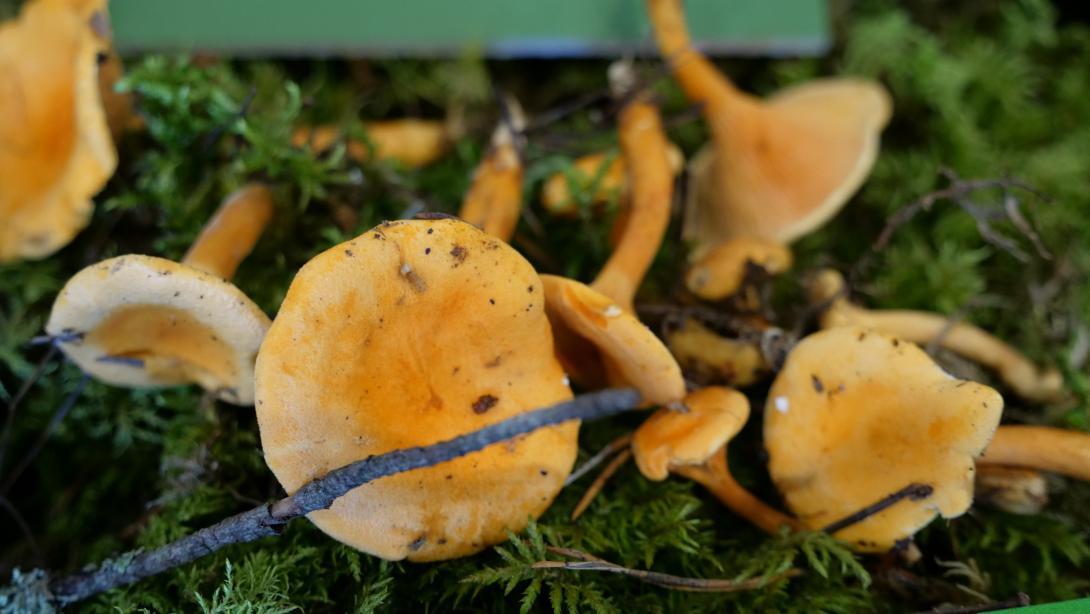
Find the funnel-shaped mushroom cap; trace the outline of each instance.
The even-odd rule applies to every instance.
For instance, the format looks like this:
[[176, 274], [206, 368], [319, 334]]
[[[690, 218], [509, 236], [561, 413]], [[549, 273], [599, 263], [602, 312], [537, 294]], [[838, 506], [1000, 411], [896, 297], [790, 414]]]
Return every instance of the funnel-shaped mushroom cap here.
[[667, 478], [670, 470], [675, 467], [702, 465], [738, 434], [747, 421], [750, 410], [748, 399], [742, 394], [729, 388], [709, 387], [690, 393], [684, 400], [685, 411], [661, 408], [637, 429], [632, 440], [632, 452], [642, 474], [649, 479], [659, 481]]
[[734, 294], [741, 286], [747, 271], [747, 264], [751, 263], [761, 267], [770, 274], [779, 274], [789, 269], [793, 261], [791, 250], [779, 242], [752, 237], [737, 237], [724, 242], [709, 251], [689, 269], [686, 275], [686, 286], [692, 292], [705, 300], [718, 300]]
[[[378, 453], [439, 442], [528, 411], [571, 398], [571, 392], [555, 353], [540, 279], [530, 264], [509, 246], [459, 219], [389, 222], [315, 257], [298, 272], [263, 345], [257, 362], [257, 413], [266, 461], [288, 493], [340, 466]], [[499, 541], [545, 511], [561, 487], [576, 458], [578, 425], [568, 422], [441, 465], [386, 478], [355, 488], [327, 509], [308, 516], [320, 529], [346, 544], [384, 558], [429, 561], [469, 555]]]
[[83, 336], [60, 347], [87, 374], [110, 384], [129, 387], [156, 387], [195, 383], [215, 393], [221, 400], [245, 406], [253, 402], [254, 361], [270, 319], [244, 294], [228, 281], [182, 264], [156, 257], [129, 255], [109, 259], [82, 270], [69, 280], [55, 301], [46, 330], [51, 335], [79, 334]]
[[878, 154], [880, 133], [890, 118], [891, 105], [887, 91], [875, 83], [850, 79], [817, 80], [785, 90], [763, 102], [746, 96], [737, 100], [727, 112], [712, 105], [704, 110], [715, 140], [694, 158], [691, 169], [692, 183], [684, 228], [685, 236], [698, 242], [698, 252], [733, 237], [753, 236], [788, 243], [820, 227], [837, 212], [864, 182]]
[[0, 106], [4, 111], [0, 131], [0, 262], [24, 258], [43, 258], [64, 246], [88, 223], [92, 210], [91, 196], [99, 192], [116, 168], [116, 155], [99, 95], [96, 54], [108, 46], [103, 35], [107, 25], [104, 0], [31, 0], [17, 19], [0, 26]]
[[933, 494], [920, 500], [903, 500], [835, 534], [863, 551], [885, 551], [916, 532], [939, 514], [947, 518], [963, 514], [972, 504], [974, 461], [985, 449], [998, 424], [1004, 402], [997, 392], [980, 384], [955, 379], [936, 365], [921, 348], [890, 336], [854, 327], [841, 327], [809, 335], [794, 348], [770, 390], [765, 414], [764, 433], [771, 477], [793, 511], [806, 526], [817, 529], [844, 518], [914, 483], [932, 486]]
[[[685, 393], [685, 383], [679, 366], [664, 344], [639, 320], [606, 296], [579, 282], [561, 277], [542, 274], [547, 312], [557, 337], [566, 341], [557, 347], [562, 362], [578, 380], [583, 381], [594, 377], [582, 377], [587, 370], [596, 371], [606, 364], [619, 380], [614, 383], [633, 386], [639, 390], [646, 403], [665, 404], [681, 400]], [[581, 345], [578, 340], [589, 342]]]

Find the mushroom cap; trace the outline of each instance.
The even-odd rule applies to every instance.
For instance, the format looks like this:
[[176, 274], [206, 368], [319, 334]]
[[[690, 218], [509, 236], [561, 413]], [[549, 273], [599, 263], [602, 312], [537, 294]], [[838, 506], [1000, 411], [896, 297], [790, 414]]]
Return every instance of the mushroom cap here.
[[606, 296], [586, 285], [570, 279], [549, 275], [541, 275], [545, 293], [545, 308], [556, 336], [565, 342], [556, 344], [561, 361], [578, 381], [590, 379], [581, 376], [588, 372], [599, 373], [598, 367], [605, 366], [608, 378], [615, 383], [633, 386], [639, 390], [645, 403], [666, 404], [681, 400], [685, 394], [685, 383], [679, 366], [664, 344], [639, 320]]
[[737, 387], [746, 387], [764, 378], [771, 370], [758, 342], [723, 337], [696, 319], [686, 318], [678, 328], [666, 332], [666, 342], [671, 352], [685, 372], [692, 378], [705, 383], [721, 383]]
[[930, 484], [934, 493], [922, 500], [903, 500], [835, 534], [862, 551], [885, 551], [929, 523], [937, 513], [948, 519], [966, 512], [973, 500], [974, 459], [982, 453], [997, 428], [1004, 401], [995, 390], [977, 383], [955, 379], [934, 363], [920, 347], [891, 336], [855, 327], [840, 327], [812, 334], [795, 346], [771, 388], [765, 412], [764, 441], [770, 457], [769, 474], [797, 517], [808, 527], [818, 529], [846, 517], [911, 484]]
[[778, 242], [754, 237], [734, 237], [713, 248], [691, 266], [686, 275], [686, 287], [701, 299], [714, 300], [725, 298], [737, 292], [745, 278], [748, 262], [759, 266], [772, 275], [780, 274], [791, 267], [793, 260], [792, 253], [788, 247]]
[[0, 262], [47, 257], [68, 243], [89, 221], [92, 211], [91, 197], [101, 190], [116, 168], [116, 152], [109, 131], [98, 88], [96, 55], [109, 46], [102, 32], [106, 23], [105, 1], [35, 0], [27, 2], [18, 18], [0, 26], [0, 106], [5, 112], [0, 127], [0, 240]]
[[[313, 258], [297, 273], [256, 361], [257, 414], [266, 462], [289, 493], [336, 468], [375, 454], [442, 441], [572, 396], [565, 374], [556, 358], [540, 279], [530, 264], [507, 244], [458, 219], [388, 222]], [[352, 490], [327, 509], [308, 516], [322, 531], [347, 544], [383, 558], [428, 561], [469, 555], [499, 541], [545, 511], [562, 486], [576, 459], [578, 424], [566, 422], [447, 463], [377, 480]]]
[[691, 160], [691, 184], [684, 228], [685, 237], [697, 241], [697, 254], [731, 237], [755, 236], [787, 244], [821, 226], [836, 213], [863, 183], [877, 157], [880, 133], [889, 120], [892, 106], [888, 92], [875, 82], [840, 78], [816, 80], [784, 90], [762, 102], [739, 93], [730, 112], [719, 113], [715, 104], [705, 109], [715, 139]]
[[[254, 360], [270, 322], [261, 309], [233, 284], [215, 276], [166, 259], [140, 255], [127, 255], [108, 259], [80, 271], [65, 284], [54, 304], [45, 330], [54, 337], [74, 332], [83, 334], [80, 340], [62, 343], [61, 349], [86, 373], [109, 384], [127, 387], [157, 387], [196, 383], [230, 404], [248, 405], [253, 402]], [[128, 358], [142, 361], [142, 365], [107, 360], [103, 357]]]
[[680, 466], [702, 465], [739, 433], [747, 421], [750, 411], [748, 399], [738, 391], [723, 387], [709, 387], [689, 393], [684, 400], [686, 410], [660, 409], [637, 429], [632, 439], [632, 452], [641, 473], [650, 480], [660, 481], [666, 479], [671, 469]]

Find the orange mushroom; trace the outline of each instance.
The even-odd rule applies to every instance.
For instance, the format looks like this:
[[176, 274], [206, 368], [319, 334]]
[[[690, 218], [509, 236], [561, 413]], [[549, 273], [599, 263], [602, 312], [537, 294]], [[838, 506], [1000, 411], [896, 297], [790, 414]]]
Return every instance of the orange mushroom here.
[[981, 504], [991, 506], [1013, 514], [1030, 515], [1040, 513], [1048, 503], [1048, 485], [1044, 475], [1038, 470], [987, 464], [982, 459], [977, 462], [975, 481], [975, 501]]
[[747, 422], [750, 410], [747, 398], [735, 390], [719, 387], [709, 387], [691, 393], [683, 399], [684, 411], [660, 409], [639, 427], [632, 439], [632, 453], [642, 474], [650, 480], [659, 481], [666, 479], [669, 473], [676, 473], [702, 484], [730, 509], [772, 535], [784, 527], [797, 531], [803, 527], [798, 521], [768, 506], [743, 488], [731, 475], [727, 462], [727, 445]]
[[1090, 481], [1090, 433], [1042, 426], [1005, 425], [1000, 427], [979, 461], [984, 464], [1037, 469], [1057, 473], [1085, 481]]
[[463, 201], [458, 217], [505, 241], [509, 241], [515, 230], [521, 209], [523, 167], [516, 141], [525, 126], [525, 118], [517, 102], [510, 98], [507, 105], [509, 117], [496, 128], [492, 138], [491, 147], [476, 169], [472, 184]]
[[111, 258], [81, 270], [67, 282], [54, 303], [45, 331], [59, 340], [61, 350], [86, 373], [111, 385], [145, 388], [197, 383], [224, 401], [240, 405], [253, 403], [254, 360], [270, 320], [246, 295], [228, 281], [243, 258], [249, 253], [272, 213], [271, 195], [266, 187], [252, 184], [229, 197], [204, 229], [181, 263], [151, 256], [128, 255]]
[[[289, 493], [329, 471], [372, 454], [444, 440], [524, 412], [570, 398], [572, 394], [554, 348], [550, 320], [545, 311], [550, 280], [539, 277], [529, 263], [507, 244], [456, 218], [385, 223], [312, 259], [297, 274], [257, 357], [257, 413], [266, 462]], [[348, 492], [328, 509], [308, 515], [320, 529], [348, 545], [384, 558], [427, 561], [466, 556], [505, 539], [508, 531], [518, 531], [547, 508], [564, 483], [576, 458], [578, 423], [544, 429], [446, 464], [376, 481]], [[623, 326], [595, 329], [594, 339], [606, 353], [631, 354], [625, 345], [642, 341]], [[644, 383], [640, 394], [653, 396], [654, 390]]]
[[1056, 369], [1039, 368], [1014, 348], [974, 325], [953, 321], [939, 314], [913, 310], [869, 310], [851, 304], [846, 295], [845, 281], [839, 273], [833, 270], [822, 270], [811, 281], [809, 287], [811, 303], [824, 307], [820, 322], [823, 328], [842, 326], [861, 326], [894, 335], [904, 340], [924, 345], [932, 343], [993, 369], [1008, 386], [1021, 397], [1034, 402], [1051, 402], [1063, 396], [1063, 378]]
[[25, 4], [18, 18], [0, 26], [0, 107], [5, 111], [0, 134], [0, 262], [44, 258], [66, 245], [89, 221], [93, 206], [91, 198], [102, 189], [116, 168], [116, 155], [99, 94], [97, 55], [108, 48], [108, 30], [102, 35], [103, 23], [107, 23], [105, 0], [31, 0]]
[[684, 227], [685, 236], [697, 242], [694, 258], [728, 238], [750, 236], [787, 243], [815, 229], [832, 217], [864, 181], [877, 156], [880, 132], [889, 120], [891, 105], [887, 92], [875, 82], [856, 79], [819, 79], [780, 92], [763, 101], [739, 90], [691, 45], [680, 0], [646, 0], [659, 51], [691, 102], [701, 104], [712, 135], [712, 143], [691, 162], [692, 185]]
[[[347, 155], [360, 163], [372, 160], [396, 162], [410, 168], [417, 168], [429, 165], [447, 153], [457, 135], [449, 122], [410, 118], [392, 120], [363, 122], [361, 126], [366, 137], [363, 141], [351, 139], [347, 143]], [[292, 145], [298, 148], [306, 145], [318, 153], [326, 151], [345, 136], [343, 128], [331, 125], [299, 127], [294, 131]]]
[[738, 237], [727, 240], [711, 249], [691, 266], [686, 274], [685, 283], [690, 292], [705, 300], [719, 300], [735, 294], [741, 287], [745, 279], [748, 266], [758, 266], [771, 275], [777, 275], [786, 271], [792, 266], [793, 258], [790, 249], [783, 244], [773, 241], [751, 237]]
[[[628, 182], [629, 172], [624, 157], [610, 152], [600, 151], [582, 156], [572, 161], [570, 170], [556, 172], [547, 179], [543, 185], [541, 195], [541, 203], [550, 214], [563, 217], [574, 216], [577, 212], [577, 201], [572, 191], [588, 193], [586, 197], [588, 203], [593, 206], [601, 205], [615, 198], [623, 196], [629, 189]], [[675, 178], [684, 166], [684, 155], [674, 143], [667, 141], [667, 154], [671, 173]]]
[[665, 334], [667, 346], [683, 370], [696, 376], [697, 381], [740, 387], [748, 386], [767, 376], [771, 368], [757, 343], [723, 337], [693, 318], [688, 318], [680, 325]]
[[[797, 518], [808, 528], [824, 528], [862, 552], [886, 551], [914, 534], [939, 514], [948, 519], [963, 514], [972, 504], [974, 463], [995, 433], [1004, 402], [997, 392], [983, 385], [954, 378], [937, 366], [921, 348], [892, 336], [855, 327], [838, 327], [808, 336], [793, 348], [770, 390], [764, 416], [764, 442], [769, 455], [769, 474]], [[894, 493], [912, 493], [847, 527], [835, 522]]]

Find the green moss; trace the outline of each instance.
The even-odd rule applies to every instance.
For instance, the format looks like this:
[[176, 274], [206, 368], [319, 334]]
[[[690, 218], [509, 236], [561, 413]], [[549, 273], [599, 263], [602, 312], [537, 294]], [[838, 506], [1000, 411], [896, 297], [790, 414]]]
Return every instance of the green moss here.
[[[631, 467], [621, 470], [578, 523], [567, 520], [589, 477], [564, 490], [547, 514], [507, 544], [468, 559], [423, 565], [382, 562], [335, 542], [303, 521], [276, 538], [228, 549], [200, 562], [74, 606], [73, 611], [335, 612], [412, 611], [687, 611], [880, 612], [928, 608], [945, 601], [973, 602], [973, 591], [999, 599], [1024, 590], [1038, 603], [1088, 594], [1090, 487], [1059, 481], [1047, 514], [1024, 519], [981, 509], [951, 523], [935, 522], [918, 540], [927, 557], [907, 575], [893, 575], [881, 560], [856, 557], [824, 534], [767, 537], [723, 509], [697, 487], [677, 479], [650, 484]], [[234, 281], [273, 314], [298, 267], [315, 254], [374, 225], [421, 209], [455, 212], [492, 125], [491, 86], [514, 92], [534, 114], [605, 85], [603, 62], [486, 63], [471, 55], [451, 62], [224, 62], [198, 67], [185, 58], [151, 56], [131, 64], [123, 87], [137, 94], [148, 129], [122, 142], [122, 166], [99, 202], [91, 225], [73, 244], [48, 260], [0, 266], [0, 398], [10, 399], [46, 351], [25, 343], [40, 331], [53, 297], [68, 277], [95, 259], [132, 251], [179, 257], [226, 193], [250, 180], [265, 180], [275, 189], [278, 214]], [[983, 240], [972, 218], [946, 201], [903, 226], [860, 281], [861, 298], [873, 304], [958, 312], [1064, 371], [1078, 401], [1041, 410], [1008, 400], [1020, 417], [1086, 429], [1090, 387], [1082, 366], [1067, 363], [1090, 308], [1090, 202], [1090, 29], [1076, 25], [1057, 26], [1051, 4], [1038, 0], [1004, 3], [970, 2], [936, 11], [929, 2], [909, 10], [890, 0], [858, 2], [842, 24], [843, 44], [824, 60], [730, 62], [742, 85], [763, 93], [819, 74], [844, 73], [878, 77], [891, 89], [897, 108], [872, 177], [840, 217], [797, 245], [797, 272], [778, 281], [777, 315], [788, 325], [801, 313], [799, 283], [805, 271], [832, 263], [846, 269], [863, 257], [893, 211], [943, 184], [940, 168], [965, 177], [1016, 175], [1051, 196], [1047, 201], [1022, 196], [1022, 207], [1056, 257], [1022, 262]], [[37, 566], [67, 571], [135, 546], [153, 547], [277, 495], [278, 487], [262, 461], [253, 412], [215, 403], [195, 389], [127, 392], [92, 383], [8, 498], [32, 527], [34, 546], [7, 521], [0, 539], [0, 568]], [[443, 161], [420, 171], [348, 161], [340, 147], [320, 156], [289, 146], [291, 127], [302, 121], [348, 124], [357, 117], [439, 116], [460, 108], [470, 132]], [[514, 243], [542, 270], [589, 280], [607, 256], [615, 203], [599, 214], [584, 206], [575, 220], [552, 220], [533, 204]], [[743, 578], [800, 568], [802, 575], [757, 591], [733, 594], [674, 593], [615, 575], [530, 568], [535, 561], [554, 557], [545, 546], [576, 548], [630, 567], [696, 577]], [[530, 134], [526, 197], [535, 203], [542, 180], [588, 150], [616, 147], [608, 105], [601, 114], [578, 112]], [[19, 407], [3, 468], [25, 455], [79, 376], [75, 368], [53, 361]], [[769, 502], [777, 500], [760, 460], [759, 428], [750, 424], [730, 453], [739, 480]], [[659, 254], [640, 298], [656, 303], [673, 298], [685, 248], [673, 239]], [[638, 416], [583, 428], [583, 459], [640, 421]], [[644, 72], [671, 118], [691, 109], [678, 89], [651, 65]], [[670, 137], [691, 155], [707, 137], [700, 121], [671, 122]], [[1009, 223], [998, 221], [995, 227], [1032, 255], [1033, 249]], [[981, 206], [999, 207], [1002, 193], [975, 194]]]

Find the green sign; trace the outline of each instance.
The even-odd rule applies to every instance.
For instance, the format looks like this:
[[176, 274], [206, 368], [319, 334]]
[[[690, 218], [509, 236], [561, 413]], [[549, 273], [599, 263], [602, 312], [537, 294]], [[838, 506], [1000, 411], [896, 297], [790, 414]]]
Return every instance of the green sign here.
[[[445, 56], [476, 48], [493, 57], [613, 56], [625, 52], [651, 52], [650, 28], [642, 0], [120, 0], [110, 2], [117, 47], [124, 53], [147, 51], [200, 51], [248, 56], [389, 55]], [[686, 9], [694, 38], [707, 52], [721, 54], [782, 55], [822, 53], [829, 45], [828, 18], [824, 0], [687, 0]]]

